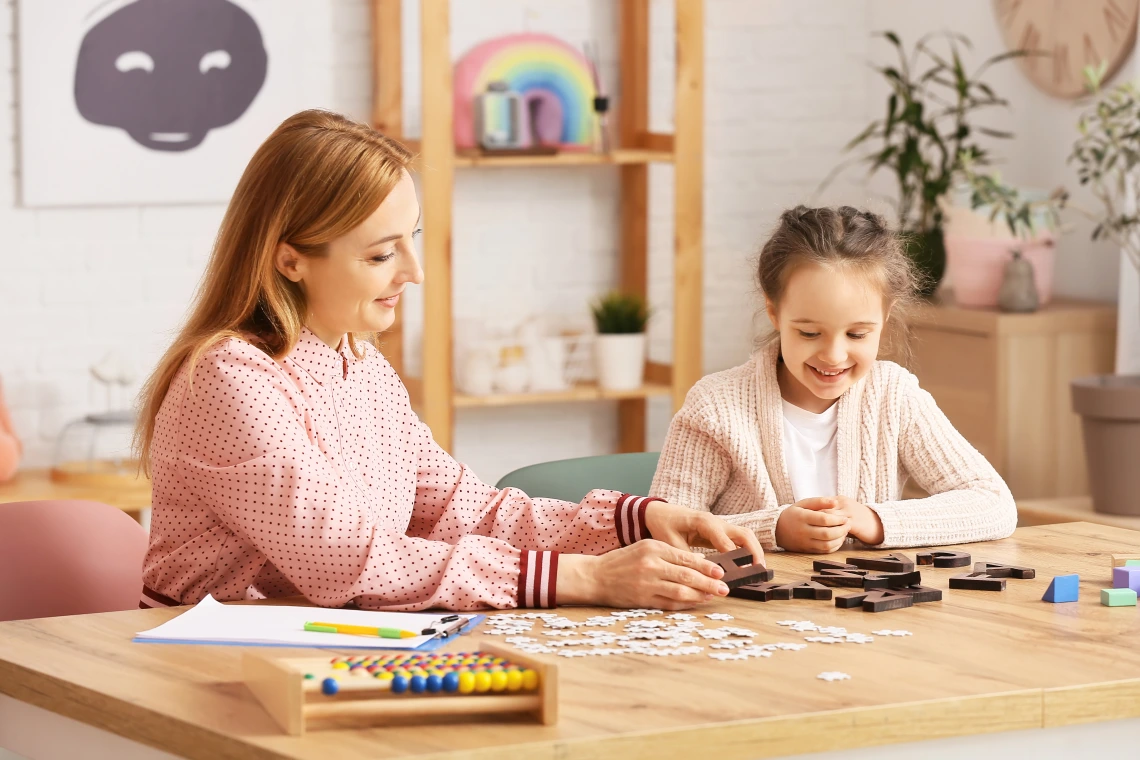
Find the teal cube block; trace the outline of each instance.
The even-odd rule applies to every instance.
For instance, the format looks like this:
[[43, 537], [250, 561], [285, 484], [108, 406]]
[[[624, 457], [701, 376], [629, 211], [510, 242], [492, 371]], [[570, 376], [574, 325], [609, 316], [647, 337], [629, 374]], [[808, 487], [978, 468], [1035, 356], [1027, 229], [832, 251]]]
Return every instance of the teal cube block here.
[[1129, 588], [1101, 589], [1101, 603], [1106, 606], [1114, 607], [1125, 606], [1137, 606], [1137, 592]]

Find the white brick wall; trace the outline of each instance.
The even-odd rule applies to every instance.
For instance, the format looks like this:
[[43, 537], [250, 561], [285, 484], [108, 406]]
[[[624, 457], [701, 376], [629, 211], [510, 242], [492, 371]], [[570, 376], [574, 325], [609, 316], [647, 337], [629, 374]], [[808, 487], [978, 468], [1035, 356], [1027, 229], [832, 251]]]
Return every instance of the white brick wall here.
[[[837, 161], [837, 150], [868, 119], [868, 9], [865, 0], [806, 3], [790, 0], [706, 0], [705, 370], [719, 370], [746, 359], [754, 332], [751, 256], [781, 208], [811, 199], [818, 182]], [[15, 114], [10, 110], [0, 122], [0, 175], [0, 222], [4, 244], [0, 261], [0, 370], [30, 465], [46, 465], [62, 423], [102, 406], [86, 368], [111, 348], [132, 353], [140, 367], [149, 371], [176, 328], [202, 271], [223, 207], [209, 206], [29, 211], [18, 207]], [[584, 303], [616, 281], [617, 183], [613, 170], [583, 168], [553, 171], [462, 171], [457, 178], [455, 209], [455, 315], [460, 318], [511, 320], [544, 308], [584, 315]], [[459, 412], [456, 453], [487, 481], [534, 461], [608, 452], [616, 439], [613, 407], [602, 403]], [[514, 31], [547, 31], [576, 44], [591, 38], [603, 51], [605, 81], [616, 85], [616, 44], [612, 0], [460, 0], [452, 3], [453, 54], [458, 55], [483, 38]], [[309, 0], [328, 8], [312, 30], [303, 88], [314, 106], [331, 107], [362, 119], [368, 115], [370, 93], [368, 7], [364, 0]], [[652, 328], [652, 354], [669, 357], [672, 169], [658, 166], [652, 173], [651, 294], [658, 317]], [[671, 126], [672, 31], [671, 2], [654, 0], [652, 124], [662, 131]], [[418, 3], [405, 1], [407, 129], [419, 133]], [[11, 0], [0, 11], [0, 58], [13, 63]], [[665, 401], [651, 404], [650, 446], [660, 445], [670, 413]], [[869, 202], [849, 179], [826, 192], [823, 201]], [[4, 102], [16, 108], [13, 70], [0, 81]], [[409, 298], [409, 336], [419, 335], [418, 297]]]

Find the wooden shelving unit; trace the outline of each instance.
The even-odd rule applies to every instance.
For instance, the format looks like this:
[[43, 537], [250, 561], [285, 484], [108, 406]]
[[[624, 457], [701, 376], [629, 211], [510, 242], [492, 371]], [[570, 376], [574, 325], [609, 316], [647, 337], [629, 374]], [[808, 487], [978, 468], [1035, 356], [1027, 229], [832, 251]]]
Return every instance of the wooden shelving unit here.
[[[470, 153], [456, 154], [452, 133], [453, 103], [449, 0], [420, 0], [423, 111], [421, 140], [402, 140], [419, 154], [421, 165], [432, 168], [420, 176], [425, 229], [422, 243], [425, 268], [423, 378], [410, 378], [402, 371], [403, 339], [400, 316], [385, 338], [385, 352], [405, 382], [420, 415], [442, 448], [452, 449], [455, 409], [462, 408], [618, 400], [620, 452], [645, 450], [646, 398], [669, 395], [675, 411], [701, 374], [703, 189], [703, 76], [704, 0], [675, 0], [676, 36], [675, 115], [673, 135], [649, 132], [649, 0], [619, 0], [615, 5], [620, 43], [620, 78], [617, 147], [608, 154], [566, 152], [551, 156], [486, 156]], [[648, 363], [645, 386], [623, 393], [604, 392], [594, 386], [577, 386], [566, 391], [473, 397], [457, 393], [453, 386], [451, 242], [454, 170], [505, 167], [572, 167], [613, 166], [620, 172], [620, 221], [617, 249], [621, 259], [620, 287], [627, 292], [648, 295], [648, 168], [650, 163], [671, 163], [674, 167], [674, 224], [673, 365]], [[403, 139], [402, 114], [400, 0], [372, 0], [374, 55], [373, 126], [386, 134]]]

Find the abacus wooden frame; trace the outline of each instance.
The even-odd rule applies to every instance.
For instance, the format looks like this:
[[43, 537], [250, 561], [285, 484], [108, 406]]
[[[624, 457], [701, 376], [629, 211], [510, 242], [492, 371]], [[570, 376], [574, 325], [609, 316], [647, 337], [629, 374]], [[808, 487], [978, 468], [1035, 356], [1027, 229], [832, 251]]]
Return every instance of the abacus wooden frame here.
[[[476, 648], [480, 652], [492, 654], [536, 671], [539, 677], [538, 691], [524, 694], [438, 695], [391, 696], [386, 689], [380, 688], [367, 692], [356, 690], [330, 697], [304, 688], [304, 671], [312, 669], [314, 663], [327, 663], [336, 653], [313, 657], [279, 657], [256, 651], [245, 651], [242, 664], [244, 682], [264, 708], [285, 733], [300, 737], [306, 730], [364, 727], [383, 723], [393, 718], [445, 715], [482, 715], [500, 713], [532, 713], [543, 725], [554, 725], [558, 719], [557, 666], [489, 642], [480, 642]], [[375, 654], [392, 654], [389, 650]]]

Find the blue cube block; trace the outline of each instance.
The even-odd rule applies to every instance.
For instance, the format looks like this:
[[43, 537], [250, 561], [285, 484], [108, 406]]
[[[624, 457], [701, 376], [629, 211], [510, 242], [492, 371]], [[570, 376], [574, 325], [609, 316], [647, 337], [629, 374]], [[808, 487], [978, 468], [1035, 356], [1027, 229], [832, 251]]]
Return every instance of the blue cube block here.
[[1140, 593], [1140, 567], [1126, 566], [1113, 568], [1113, 587], [1119, 589], [1123, 589], [1127, 588]]
[[1054, 603], [1077, 602], [1079, 595], [1079, 575], [1073, 574], [1054, 577], [1043, 597], [1043, 601]]

